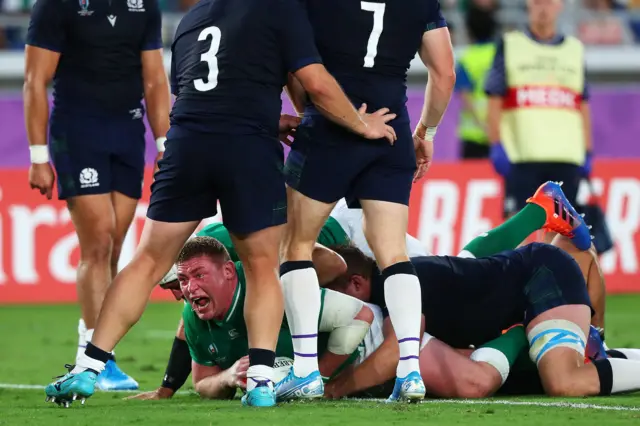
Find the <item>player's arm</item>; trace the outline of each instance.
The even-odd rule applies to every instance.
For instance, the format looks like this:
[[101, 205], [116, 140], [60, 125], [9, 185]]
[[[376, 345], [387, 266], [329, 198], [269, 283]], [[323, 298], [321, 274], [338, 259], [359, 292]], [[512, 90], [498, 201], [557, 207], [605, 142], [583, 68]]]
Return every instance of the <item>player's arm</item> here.
[[168, 79], [164, 68], [161, 31], [162, 21], [161, 14], [157, 4], [154, 0], [149, 6], [149, 15], [145, 35], [141, 51], [142, 73], [144, 88], [144, 95], [146, 103], [147, 115], [151, 129], [156, 140], [158, 151], [164, 152], [164, 143], [169, 127], [169, 116], [171, 104], [171, 98]]
[[[279, 10], [274, 10], [272, 19], [279, 24], [282, 50], [288, 70], [299, 82], [311, 101], [322, 115], [339, 125], [346, 128], [355, 133], [371, 139], [387, 138], [390, 142], [394, 142], [396, 137], [393, 129], [389, 126], [380, 126], [380, 121], [386, 123], [394, 118], [396, 114], [386, 114], [389, 110], [382, 110], [370, 115], [365, 114], [366, 110], [357, 111], [349, 100], [336, 80], [329, 73], [323, 65], [315, 44], [313, 33], [303, 5], [297, 0], [283, 0]], [[294, 102], [299, 104], [299, 100], [295, 98]]]
[[29, 23], [25, 51], [25, 79], [23, 88], [24, 106], [24, 112], [27, 135], [30, 146], [39, 148], [31, 148], [32, 153], [39, 151], [48, 160], [48, 153], [46, 149], [48, 128], [49, 106], [47, 92], [47, 86], [54, 77], [60, 57], [65, 45], [65, 31], [64, 8], [59, 0], [39, 0], [34, 5]]
[[184, 384], [190, 375], [192, 366], [192, 361], [185, 335], [184, 328], [184, 324], [181, 317], [179, 324], [170, 354], [168, 364], [160, 387], [153, 391], [145, 392], [125, 398], [128, 399], [154, 400], [171, 398]]
[[[337, 378], [336, 385], [332, 390], [332, 397], [341, 397], [353, 394], [387, 382], [395, 377], [397, 365], [399, 361], [399, 345], [389, 317], [384, 319], [383, 328], [384, 341], [376, 351], [360, 365], [354, 369], [346, 371]], [[424, 315], [422, 318], [421, 335], [423, 333], [424, 327]]]
[[432, 139], [438, 125], [439, 125], [451, 99], [456, 79], [454, 55], [449, 31], [441, 17], [439, 7], [434, 18], [444, 26], [434, 29], [425, 31], [419, 51], [419, 56], [428, 70], [428, 80], [425, 91], [425, 98], [420, 120], [416, 130], [419, 137], [424, 138], [430, 130]]
[[209, 399], [232, 399], [238, 387], [245, 388], [246, 372], [249, 366], [249, 362], [248, 357], [244, 357], [239, 360], [230, 368], [226, 370], [222, 370], [219, 366], [207, 366], [199, 364], [194, 361], [192, 365], [192, 374], [195, 391], [202, 397]]
[[337, 253], [319, 243], [316, 243], [312, 254], [312, 260], [321, 286], [334, 280], [338, 277], [347, 272], [347, 265], [343, 258]]
[[288, 75], [288, 81], [285, 90], [298, 116], [302, 118], [307, 99], [307, 94], [299, 80], [290, 72]]

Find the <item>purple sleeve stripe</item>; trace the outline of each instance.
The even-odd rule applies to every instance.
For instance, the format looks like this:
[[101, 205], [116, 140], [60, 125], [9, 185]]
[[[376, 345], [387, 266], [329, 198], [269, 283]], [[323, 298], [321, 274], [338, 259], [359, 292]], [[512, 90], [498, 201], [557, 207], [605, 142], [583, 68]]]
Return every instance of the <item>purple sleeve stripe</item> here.
[[294, 339], [305, 338], [317, 338], [318, 336], [318, 334], [308, 334], [304, 335], [292, 335], [293, 340]]
[[398, 358], [402, 361], [403, 360], [415, 359], [419, 359], [419, 357], [417, 356], [407, 356], [406, 357], [402, 357]]
[[309, 358], [312, 357], [317, 357], [318, 354], [316, 353], [309, 354], [294, 352], [295, 357], [296, 356]]
[[400, 341], [397, 342], [400, 343], [411, 341], [415, 341], [420, 342], [420, 339], [416, 337], [409, 337], [398, 340]]

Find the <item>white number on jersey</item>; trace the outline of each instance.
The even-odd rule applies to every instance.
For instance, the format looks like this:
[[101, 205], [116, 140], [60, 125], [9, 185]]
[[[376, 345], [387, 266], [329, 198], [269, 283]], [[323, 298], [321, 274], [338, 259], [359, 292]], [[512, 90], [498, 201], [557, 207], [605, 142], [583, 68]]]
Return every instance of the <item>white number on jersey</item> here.
[[386, 4], [382, 3], [377, 3], [362, 1], [361, 4], [361, 9], [365, 11], [373, 12], [373, 27], [368, 40], [367, 47], [367, 52], [364, 61], [364, 68], [372, 68], [375, 63], [375, 58], [377, 54], [377, 49], [380, 37], [383, 30], [384, 20], [384, 16]]
[[206, 82], [202, 79], [198, 79], [194, 80], [194, 85], [195, 89], [202, 92], [212, 90], [217, 87], [218, 81], [218, 73], [219, 73], [217, 55], [220, 46], [221, 36], [220, 28], [213, 26], [205, 28], [201, 31], [198, 37], [198, 41], [204, 41], [210, 37], [211, 39], [211, 44], [209, 50], [201, 55], [201, 61], [207, 63], [208, 69], [208, 74]]

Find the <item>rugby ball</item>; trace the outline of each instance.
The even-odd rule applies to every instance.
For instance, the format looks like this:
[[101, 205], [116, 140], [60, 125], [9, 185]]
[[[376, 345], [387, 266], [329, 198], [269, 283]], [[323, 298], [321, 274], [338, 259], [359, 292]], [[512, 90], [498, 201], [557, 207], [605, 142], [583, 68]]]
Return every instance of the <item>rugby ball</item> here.
[[274, 383], [278, 383], [287, 376], [290, 370], [293, 366], [293, 359], [286, 357], [276, 357], [274, 365]]
[[177, 275], [177, 268], [175, 264], [174, 264], [166, 275], [161, 279], [159, 283], [158, 283], [160, 287], [164, 287], [167, 284], [178, 280]]

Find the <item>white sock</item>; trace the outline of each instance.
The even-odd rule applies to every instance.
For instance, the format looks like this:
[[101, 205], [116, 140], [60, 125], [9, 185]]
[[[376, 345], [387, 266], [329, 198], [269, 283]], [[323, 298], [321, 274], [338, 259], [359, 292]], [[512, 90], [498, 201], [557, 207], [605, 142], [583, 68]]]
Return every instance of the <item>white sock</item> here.
[[81, 318], [78, 324], [78, 342], [76, 358], [76, 363], [80, 356], [84, 353], [86, 346], [86, 331], [87, 331], [85, 323]]
[[[305, 269], [295, 269], [286, 271], [281, 277], [282, 286], [285, 300], [285, 309], [287, 320], [293, 341], [294, 357], [294, 374], [299, 377], [305, 377], [315, 371], [319, 371], [317, 352], [318, 321], [321, 303], [318, 278], [311, 262], [295, 262], [301, 264]], [[294, 262], [285, 262], [283, 266], [290, 264]]]
[[273, 390], [273, 383], [274, 371], [273, 367], [269, 367], [264, 365], [255, 365], [249, 367], [247, 371], [247, 386], [246, 388], [247, 392], [253, 390], [259, 382], [264, 381], [268, 381], [268, 386]]
[[[415, 371], [419, 372], [420, 327], [422, 307], [420, 282], [416, 275], [405, 273], [397, 273], [387, 277], [384, 282], [385, 301], [399, 343], [400, 359], [397, 369], [397, 377], [402, 378]], [[409, 266], [413, 269], [411, 263], [407, 262]], [[391, 266], [395, 269], [399, 264]]]
[[608, 360], [611, 366], [613, 377], [611, 393], [613, 394], [632, 391], [640, 390], [640, 362], [630, 360], [610, 358]]
[[628, 348], [616, 348], [612, 350], [614, 350], [619, 352], [623, 354], [629, 360], [640, 361], [640, 349]]
[[91, 369], [99, 373], [103, 371], [105, 367], [105, 363], [96, 359], [88, 357], [86, 354], [82, 353], [76, 361], [76, 365], [72, 371], [72, 373], [76, 374], [81, 372], [87, 369]]

